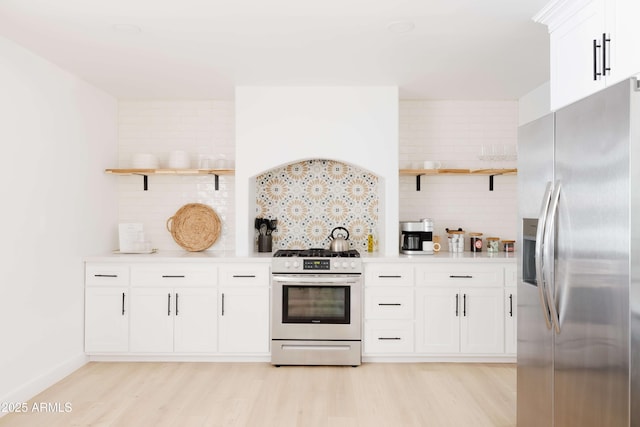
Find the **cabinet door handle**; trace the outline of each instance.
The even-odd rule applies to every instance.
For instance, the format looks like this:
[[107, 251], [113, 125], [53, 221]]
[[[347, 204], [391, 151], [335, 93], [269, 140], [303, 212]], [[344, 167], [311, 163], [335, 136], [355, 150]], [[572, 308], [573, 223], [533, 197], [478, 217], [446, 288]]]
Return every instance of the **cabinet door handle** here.
[[125, 294], [123, 291], [122, 296], [122, 309], [121, 313], [123, 317], [125, 314]]
[[185, 278], [185, 276], [183, 275], [162, 275], [162, 278]]
[[221, 315], [224, 316], [225, 306], [225, 297], [224, 293], [222, 293], [221, 298]]
[[380, 275], [377, 277], [382, 278], [402, 278], [402, 276], [400, 275]]
[[169, 292], [168, 295], [168, 316], [172, 315], [171, 314], [171, 309], [170, 311], [171, 303], [171, 296]]
[[179, 314], [179, 295], [180, 294], [176, 293], [175, 298], [175, 315], [178, 316]]
[[119, 276], [116, 274], [94, 274], [94, 277], [112, 278], [116, 278]]
[[379, 306], [400, 306], [403, 304], [399, 303], [378, 303]]
[[459, 317], [459, 294], [456, 294], [455, 309], [455, 313], [456, 317]]
[[611, 68], [607, 66], [607, 44], [611, 42], [611, 38], [607, 38], [607, 34], [603, 32], [602, 37], [602, 75], [605, 76], [608, 74], [610, 75]]
[[448, 277], [453, 278], [459, 278], [470, 279], [474, 277], [471, 275], [451, 275]]
[[466, 294], [463, 294], [463, 317], [466, 317]]
[[257, 276], [253, 275], [234, 275], [231, 277], [236, 278], [254, 278]]
[[513, 294], [510, 294], [509, 296], [510, 306], [509, 313], [510, 317], [513, 317]]
[[400, 340], [403, 338], [397, 337], [378, 337], [378, 340]]
[[593, 80], [595, 81], [599, 80], [601, 75], [602, 75], [598, 70], [598, 51], [601, 47], [598, 43], [596, 39], [594, 39], [593, 42]]

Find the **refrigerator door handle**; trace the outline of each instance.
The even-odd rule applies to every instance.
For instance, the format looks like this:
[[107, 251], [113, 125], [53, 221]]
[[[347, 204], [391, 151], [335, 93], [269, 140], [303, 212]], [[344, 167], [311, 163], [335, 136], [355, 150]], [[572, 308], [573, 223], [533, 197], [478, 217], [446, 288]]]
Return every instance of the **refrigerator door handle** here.
[[555, 283], [555, 276], [553, 267], [555, 255], [555, 227], [561, 188], [561, 182], [556, 180], [555, 188], [551, 200], [551, 204], [549, 208], [549, 214], [547, 228], [544, 238], [543, 247], [543, 258], [551, 268], [545, 268], [543, 273], [548, 274], [548, 280], [545, 279], [548, 305], [551, 317], [557, 335], [561, 332], [559, 321], [559, 317], [554, 295]]
[[545, 295], [545, 282], [543, 258], [543, 243], [545, 236], [546, 223], [553, 189], [552, 182], [548, 182], [543, 199], [536, 233], [535, 256], [535, 264], [537, 284], [541, 306], [546, 324], [548, 329], [552, 328], [551, 318], [546, 296]]

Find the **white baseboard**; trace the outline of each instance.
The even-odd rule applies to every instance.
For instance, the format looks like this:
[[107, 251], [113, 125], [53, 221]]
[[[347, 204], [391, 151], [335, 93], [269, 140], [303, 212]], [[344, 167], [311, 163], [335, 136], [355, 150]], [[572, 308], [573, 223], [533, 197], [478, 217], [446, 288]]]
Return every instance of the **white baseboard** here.
[[[87, 363], [89, 359], [84, 353], [80, 354], [53, 368], [48, 372], [38, 377], [27, 380], [25, 384], [16, 389], [4, 396], [0, 397], [0, 402], [26, 402], [72, 373]], [[0, 413], [1, 417], [7, 413]]]

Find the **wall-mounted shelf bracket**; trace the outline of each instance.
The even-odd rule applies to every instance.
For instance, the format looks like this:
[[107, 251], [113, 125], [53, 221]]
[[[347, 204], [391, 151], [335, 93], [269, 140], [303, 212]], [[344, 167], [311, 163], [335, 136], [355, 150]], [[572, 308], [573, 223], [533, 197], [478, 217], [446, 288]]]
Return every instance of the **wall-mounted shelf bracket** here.
[[421, 191], [421, 177], [425, 174], [420, 174], [416, 175], [416, 191]]
[[494, 189], [494, 176], [496, 175], [489, 175], [489, 191], [493, 191]]

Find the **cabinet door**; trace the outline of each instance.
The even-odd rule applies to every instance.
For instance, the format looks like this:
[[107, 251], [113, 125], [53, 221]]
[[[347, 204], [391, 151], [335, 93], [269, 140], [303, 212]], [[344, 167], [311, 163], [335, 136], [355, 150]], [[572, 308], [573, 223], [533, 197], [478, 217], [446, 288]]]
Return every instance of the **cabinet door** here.
[[416, 351], [422, 353], [459, 353], [460, 333], [460, 314], [459, 303], [461, 296], [457, 288], [451, 288], [425, 287], [416, 289]]
[[640, 28], [638, 25], [638, 16], [640, 16], [640, 3], [636, 0], [614, 0], [607, 3], [607, 11], [608, 35], [611, 41], [608, 45], [608, 53], [611, 71], [606, 83], [609, 85], [621, 81], [640, 72], [640, 55], [637, 54], [637, 47], [640, 40]]
[[[601, 45], [602, 35], [605, 30], [604, 0], [594, 0], [588, 4], [564, 22], [550, 34], [551, 97], [550, 101], [552, 111], [597, 91], [605, 87], [605, 79], [598, 75], [594, 81], [594, 40]], [[602, 48], [600, 47], [595, 54], [597, 72], [601, 72]]]
[[516, 289], [514, 286], [513, 288], [506, 288], [504, 291], [505, 317], [505, 353], [510, 354], [516, 354], [517, 350], [517, 300]]
[[504, 353], [504, 322], [503, 289], [499, 288], [461, 288], [460, 346], [461, 353]]
[[130, 322], [130, 348], [132, 352], [173, 352], [173, 334], [174, 306], [175, 302], [172, 289], [168, 288], [150, 288], [132, 288]]
[[227, 353], [269, 353], [269, 287], [235, 287], [227, 286], [219, 289], [219, 351]]
[[86, 353], [119, 352], [128, 352], [129, 326], [129, 296], [127, 287], [90, 287], [85, 290], [85, 349]]
[[174, 316], [174, 352], [188, 352], [211, 353], [216, 351], [217, 347], [217, 288], [176, 288], [174, 294], [175, 305]]

